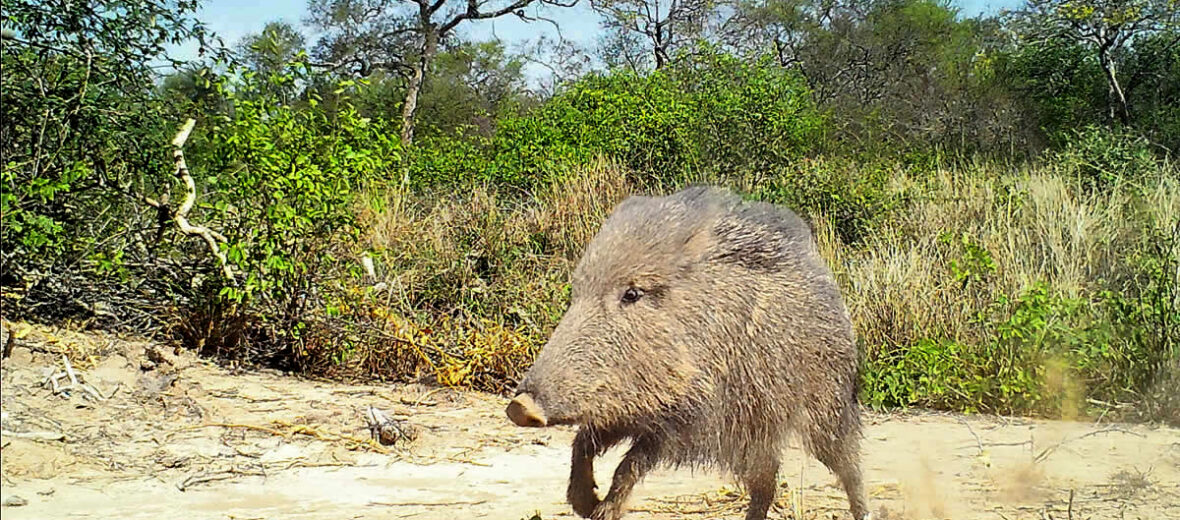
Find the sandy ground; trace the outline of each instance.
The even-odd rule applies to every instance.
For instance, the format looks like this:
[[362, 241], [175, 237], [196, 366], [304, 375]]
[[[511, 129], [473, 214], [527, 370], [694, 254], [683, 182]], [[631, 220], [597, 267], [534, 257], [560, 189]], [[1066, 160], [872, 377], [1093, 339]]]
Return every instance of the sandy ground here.
[[[151, 343], [13, 323], [20, 339], [2, 366], [2, 512], [4, 520], [73, 518], [344, 519], [574, 518], [563, 501], [572, 429], [533, 430], [512, 427], [503, 414], [505, 398], [412, 385], [357, 385], [314, 381], [275, 373], [231, 371]], [[863, 449], [867, 486], [875, 518], [1022, 519], [1180, 519], [1180, 429], [1100, 422], [1063, 422], [921, 413], [868, 416]], [[708, 472], [656, 471], [638, 487], [627, 519], [742, 518], [746, 499], [729, 478]], [[792, 448], [781, 470], [781, 494], [770, 518], [849, 519], [844, 496], [825, 467]], [[372, 405], [402, 420], [418, 433], [388, 448], [372, 441], [363, 415]], [[616, 448], [597, 467], [601, 488], [623, 451]], [[62, 356], [68, 354], [77, 384], [71, 383]]]

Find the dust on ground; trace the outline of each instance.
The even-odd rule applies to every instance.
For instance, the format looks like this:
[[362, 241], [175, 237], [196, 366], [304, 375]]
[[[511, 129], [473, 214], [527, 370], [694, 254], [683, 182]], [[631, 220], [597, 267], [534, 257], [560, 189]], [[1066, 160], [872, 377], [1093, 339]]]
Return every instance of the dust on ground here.
[[[19, 338], [1, 367], [3, 519], [124, 518], [261, 519], [265, 518], [338, 519], [574, 518], [564, 500], [572, 428], [537, 430], [513, 427], [502, 413], [507, 400], [497, 396], [414, 385], [350, 384], [312, 380], [264, 371], [234, 371], [148, 341], [20, 324], [11, 324]], [[867, 415], [863, 455], [870, 505], [877, 519], [1139, 519], [1180, 518], [1180, 430], [1143, 425], [1049, 421], [923, 413]], [[746, 497], [730, 479], [712, 472], [656, 471], [637, 488], [627, 519], [742, 518]], [[848, 519], [846, 499], [828, 470], [793, 448], [784, 454], [779, 497], [771, 519]], [[405, 436], [388, 447], [372, 440], [365, 418], [371, 405], [389, 415]], [[624, 449], [614, 449], [595, 467], [602, 490]]]

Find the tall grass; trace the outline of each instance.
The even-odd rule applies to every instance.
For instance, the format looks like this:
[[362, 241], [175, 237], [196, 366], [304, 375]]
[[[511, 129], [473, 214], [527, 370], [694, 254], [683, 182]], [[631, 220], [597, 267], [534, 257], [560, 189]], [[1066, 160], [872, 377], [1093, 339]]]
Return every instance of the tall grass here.
[[314, 370], [384, 377], [431, 377], [444, 384], [502, 391], [526, 369], [563, 312], [568, 296], [568, 277], [581, 251], [612, 207], [632, 192], [626, 171], [612, 162], [600, 161], [573, 170], [566, 181], [549, 184], [527, 198], [486, 185], [473, 185], [464, 190], [419, 193], [399, 191], [383, 194], [385, 211], [365, 214], [365, 250], [375, 260], [377, 279], [369, 281], [375, 288], [353, 298], [348, 331], [333, 326], [307, 343], [329, 343], [303, 351], [305, 365]]
[[[1080, 184], [1040, 168], [1009, 175], [976, 171], [938, 171], [932, 178], [908, 180], [926, 184], [922, 197], [856, 248], [835, 242], [830, 232], [819, 232], [824, 252], [838, 273], [867, 359], [867, 400], [880, 405], [913, 404], [974, 410], [1053, 412], [1081, 407], [1083, 396], [1113, 400], [1138, 400], [1138, 393], [1166, 377], [1166, 363], [1177, 358], [1177, 247], [1175, 235], [1180, 217], [1180, 190], [1175, 175], [1162, 175], [1145, 185], [1117, 184], [1104, 191], [1088, 191]], [[1171, 262], [1170, 270], [1151, 275], [1151, 263]], [[1166, 251], [1159, 242], [1171, 236]], [[1129, 310], [1127, 302], [1145, 303]]]

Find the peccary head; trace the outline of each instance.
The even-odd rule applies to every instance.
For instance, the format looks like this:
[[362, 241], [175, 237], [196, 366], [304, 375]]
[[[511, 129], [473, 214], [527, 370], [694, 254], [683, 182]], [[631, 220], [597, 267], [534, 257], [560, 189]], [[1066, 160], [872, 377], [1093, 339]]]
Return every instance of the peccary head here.
[[740, 199], [720, 189], [698, 187], [663, 198], [632, 196], [616, 207], [587, 248], [573, 275], [570, 307], [517, 389], [517, 395], [506, 411], [517, 425], [583, 424], [603, 428], [618, 426], [621, 421], [643, 422], [644, 418], [665, 416], [687, 406], [710, 390], [710, 361], [700, 358], [705, 344], [718, 344], [720, 335], [740, 333], [714, 317], [719, 298], [745, 298], [739, 281], [729, 280], [726, 269], [737, 267], [729, 247], [748, 247], [741, 261], [760, 262], [760, 248], [782, 246], [771, 240], [749, 240], [750, 230], [727, 226]]

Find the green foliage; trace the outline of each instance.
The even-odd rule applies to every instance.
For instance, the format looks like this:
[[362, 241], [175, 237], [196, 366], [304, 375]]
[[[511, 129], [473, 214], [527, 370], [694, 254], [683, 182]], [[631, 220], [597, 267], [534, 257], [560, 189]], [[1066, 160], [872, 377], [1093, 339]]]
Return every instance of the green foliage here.
[[780, 166], [754, 179], [756, 188], [750, 195], [757, 199], [782, 204], [807, 214], [826, 217], [831, 221], [839, 238], [846, 244], [855, 244], [876, 230], [896, 210], [904, 206], [906, 202], [905, 196], [886, 189], [886, 184], [893, 173], [892, 167], [886, 165], [858, 166], [852, 162], [837, 160], [804, 160], [792, 163], [787, 167]]
[[154, 95], [155, 65], [169, 62], [164, 49], [169, 45], [195, 41], [203, 49], [208, 33], [194, 18], [196, 2], [164, 0], [155, 1], [47, 2], [4, 0], [1, 9], [4, 32], [0, 53], [0, 158], [0, 267], [5, 287], [16, 287], [29, 299], [23, 309], [42, 304], [51, 314], [65, 313], [72, 305], [63, 303], [64, 294], [83, 292], [101, 282], [103, 291], [124, 292], [145, 291], [154, 282], [125, 284], [119, 278], [127, 274], [112, 267], [113, 258], [142, 272], [158, 250], [150, 242], [155, 233], [150, 216], [142, 213], [140, 196], [156, 192], [172, 176], [168, 143], [176, 121], [172, 105]]
[[801, 156], [812, 141], [822, 134], [823, 119], [810, 100], [805, 82], [794, 73], [769, 66], [767, 62], [749, 63], [729, 55], [703, 49], [692, 59], [647, 75], [623, 71], [583, 78], [531, 113], [500, 118], [493, 137], [457, 146], [454, 139], [435, 139], [426, 144], [414, 166], [413, 179], [420, 184], [452, 183], [466, 177], [525, 189], [551, 180], [549, 176], [599, 156], [613, 158], [639, 174], [644, 182], [668, 183], [700, 171], [730, 172], [761, 167]]
[[1050, 154], [1048, 160], [1068, 175], [1077, 177], [1084, 185], [1099, 189], [1107, 188], [1120, 181], [1142, 182], [1163, 171], [1163, 165], [1154, 153], [1148, 140], [1138, 134], [1091, 125], [1083, 128], [1070, 131], [1059, 137], [1061, 144], [1059, 150]]
[[[1180, 142], [1180, 51], [1171, 14], [1159, 0], [1135, 2], [1170, 17], [1149, 27], [1127, 23], [1137, 11], [1106, 16], [1077, 2], [1034, 1], [1064, 9], [1038, 16], [964, 20], [943, 0], [876, 0], [860, 5], [803, 0], [742, 1], [719, 33], [678, 31], [651, 73], [624, 68], [573, 78], [546, 100], [525, 91], [524, 60], [497, 43], [461, 42], [449, 32], [428, 52], [415, 11], [380, 5], [380, 16], [361, 16], [374, 2], [316, 2], [311, 17], [329, 36], [312, 47], [334, 69], [311, 68], [298, 30], [277, 22], [237, 47], [241, 68], [217, 60], [177, 65], [176, 74], [159, 77], [165, 46], [208, 38], [189, 0], [42, 2], [2, 0], [4, 28], [0, 98], [0, 255], [4, 287], [34, 287], [21, 308], [52, 315], [61, 308], [107, 298], [119, 312], [161, 317], [163, 329], [227, 357], [248, 358], [261, 346], [278, 363], [334, 368], [377, 377], [407, 376], [427, 367], [445, 384], [502, 390], [527, 364], [568, 301], [568, 270], [609, 209], [630, 192], [666, 192], [695, 181], [741, 186], [750, 197], [788, 205], [812, 218], [840, 277], [871, 255], [899, 272], [906, 290], [967, 306], [963, 327], [921, 328], [953, 314], [941, 309], [898, 312], [892, 300], [871, 309], [868, 352], [862, 388], [870, 405], [1029, 413], [1063, 412], [1085, 398], [1147, 402], [1180, 373], [1180, 302], [1171, 154]], [[1122, 221], [1101, 229], [1127, 250], [1075, 281], [1052, 274], [1055, 251], [1029, 251], [1038, 267], [1016, 266], [979, 222], [1038, 200], [973, 163], [971, 152], [996, 154], [1007, 168], [1047, 146], [1044, 189], [1068, 199], [1112, 197], [1105, 208]], [[184, 151], [198, 187], [190, 220], [220, 233], [235, 277], [224, 280], [204, 241], [177, 231], [171, 217], [187, 191], [175, 178], [168, 139], [188, 116], [200, 120]], [[419, 96], [417, 144], [403, 151], [397, 136], [408, 80], [426, 53], [429, 62]], [[973, 206], [949, 188], [935, 201], [930, 185], [979, 180], [985, 193], [1003, 189], [1004, 203]], [[1072, 22], [1105, 26], [1123, 39], [1103, 48], [1068, 36]], [[634, 33], [611, 44], [607, 61], [654, 54]], [[355, 261], [362, 246], [376, 261], [389, 293], [356, 282], [365, 275]], [[914, 226], [914, 220], [940, 217], [972, 207], [959, 225]], [[1045, 249], [1054, 248], [1066, 222], [1045, 222]], [[1128, 100], [1120, 109], [1107, 73], [1114, 69]], [[620, 166], [587, 172], [600, 156]], [[860, 273], [889, 281], [898, 273]]]
[[230, 302], [243, 305], [242, 312], [255, 314], [272, 323], [275, 335], [298, 334], [308, 313], [321, 311], [318, 293], [323, 293], [336, 273], [336, 255], [348, 254], [360, 231], [356, 195], [394, 177], [401, 156], [396, 136], [385, 128], [361, 117], [347, 103], [346, 91], [351, 85], [341, 86], [336, 109], [331, 115], [317, 108], [319, 100], [312, 94], [306, 107], [282, 103], [274, 83], [289, 83], [307, 72], [306, 66], [296, 61], [285, 72], [262, 75], [247, 70], [224, 91], [233, 108], [230, 114], [213, 119], [198, 135], [190, 163], [195, 171], [203, 173], [203, 191], [211, 196], [203, 202], [201, 220], [210, 222], [225, 233], [227, 258], [241, 274], [236, 282], [221, 285], [220, 296]]
[[[1058, 413], [1066, 401], [1078, 399], [1078, 385], [1083, 382], [1100, 383], [1108, 377], [1109, 358], [1124, 354], [1110, 348], [1112, 332], [1108, 324], [1095, 320], [1089, 311], [1090, 304], [1101, 304], [1054, 294], [1041, 282], [1025, 288], [1013, 300], [1001, 295], [992, 303], [992, 313], [978, 318], [988, 324], [989, 336], [977, 343], [966, 343], [950, 339], [923, 339], [912, 345], [893, 348], [878, 347], [868, 359], [863, 381], [863, 394], [867, 403], [873, 406], [918, 406], [974, 412], [1024, 413], [1032, 412]], [[1111, 394], [1101, 387], [1090, 390], [1105, 397]]]
[[[949, 266], [955, 281], [963, 287], [973, 283], [977, 284], [986, 283], [989, 277], [996, 269], [996, 264], [992, 258], [990, 253], [977, 242], [968, 233], [964, 232], [959, 235], [958, 242], [962, 249], [962, 255], [960, 259], [951, 259]], [[954, 239], [950, 233], [944, 233], [939, 239], [944, 243], [949, 243]]]
[[1001, 81], [1020, 94], [1023, 111], [1037, 129], [1052, 134], [1066, 131], [1105, 119], [1105, 105], [1106, 87], [1100, 67], [1077, 43], [1061, 40], [1051, 39], [1046, 41], [1030, 42], [1013, 50], [996, 53], [992, 64]]

